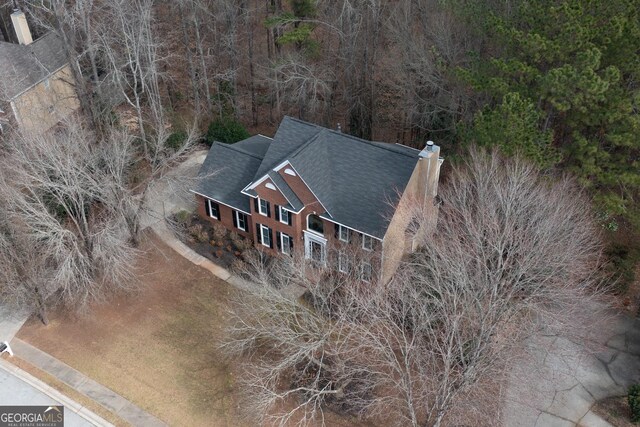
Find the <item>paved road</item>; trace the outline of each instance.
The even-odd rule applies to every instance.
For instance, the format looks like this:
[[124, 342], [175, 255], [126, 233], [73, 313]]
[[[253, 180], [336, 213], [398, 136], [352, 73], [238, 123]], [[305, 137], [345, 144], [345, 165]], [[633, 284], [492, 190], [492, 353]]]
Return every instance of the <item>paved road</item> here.
[[531, 344], [531, 359], [514, 370], [507, 392], [508, 399], [504, 413], [505, 427], [534, 427], [569, 427], [579, 425], [583, 427], [610, 427], [608, 423], [590, 410], [594, 402], [607, 397], [625, 395], [629, 386], [640, 382], [640, 320], [620, 315], [613, 319], [610, 325], [602, 326], [598, 334], [601, 341], [597, 349], [588, 352], [582, 344], [556, 337], [544, 337]]
[[3, 360], [0, 360], [0, 405], [64, 405], [64, 418], [66, 427], [109, 426], [113, 427], [112, 425], [80, 405], [76, 402], [61, 394], [35, 378], [19, 370]]

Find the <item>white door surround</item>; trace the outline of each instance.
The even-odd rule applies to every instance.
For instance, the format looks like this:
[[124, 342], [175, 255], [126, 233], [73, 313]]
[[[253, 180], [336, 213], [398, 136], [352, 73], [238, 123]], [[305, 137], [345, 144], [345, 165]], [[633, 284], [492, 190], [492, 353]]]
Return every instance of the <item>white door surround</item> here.
[[327, 239], [320, 236], [316, 233], [304, 230], [305, 252], [305, 258], [315, 261], [323, 265], [326, 263], [326, 249]]

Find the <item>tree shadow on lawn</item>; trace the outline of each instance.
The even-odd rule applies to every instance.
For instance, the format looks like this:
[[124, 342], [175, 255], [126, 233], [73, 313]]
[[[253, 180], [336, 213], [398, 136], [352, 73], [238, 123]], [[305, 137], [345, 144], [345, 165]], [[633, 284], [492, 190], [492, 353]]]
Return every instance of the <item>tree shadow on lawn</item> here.
[[236, 390], [232, 364], [227, 361], [219, 348], [225, 333], [226, 316], [224, 302], [219, 299], [218, 292], [212, 292], [210, 285], [198, 283], [188, 296], [181, 301], [175, 315], [157, 334], [178, 352], [190, 352], [189, 357], [182, 358], [177, 362], [180, 366], [178, 380], [183, 389], [189, 390], [189, 401], [195, 410], [203, 413], [209, 413], [213, 410], [220, 416], [227, 418], [235, 412], [234, 398]]

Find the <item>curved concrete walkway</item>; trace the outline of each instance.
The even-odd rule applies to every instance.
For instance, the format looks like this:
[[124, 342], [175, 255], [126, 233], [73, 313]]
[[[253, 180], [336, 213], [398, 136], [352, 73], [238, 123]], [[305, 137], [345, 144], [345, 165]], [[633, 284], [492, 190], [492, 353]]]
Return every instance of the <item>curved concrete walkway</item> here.
[[[250, 292], [255, 290], [256, 285], [245, 280], [233, 274], [226, 269], [194, 251], [176, 237], [175, 233], [171, 231], [167, 225], [166, 218], [182, 210], [194, 212], [196, 208], [195, 195], [189, 191], [197, 184], [196, 176], [207, 154], [208, 150], [194, 151], [191, 156], [168, 173], [165, 178], [159, 181], [150, 189], [148, 199], [148, 207], [141, 220], [141, 229], [151, 228], [163, 242], [189, 261], [207, 270], [215, 276], [242, 290]], [[291, 298], [297, 299], [304, 293], [305, 289], [298, 286], [293, 285], [280, 291]]]
[[515, 426], [566, 427], [578, 425], [584, 427], [610, 427], [609, 423], [590, 410], [596, 401], [609, 397], [626, 395], [629, 386], [640, 382], [640, 320], [617, 314], [609, 326], [602, 326], [600, 348], [596, 351], [589, 351], [583, 344], [552, 336], [541, 338], [530, 344], [531, 358], [513, 371], [506, 394], [508, 398], [504, 412], [504, 425], [510, 427]]

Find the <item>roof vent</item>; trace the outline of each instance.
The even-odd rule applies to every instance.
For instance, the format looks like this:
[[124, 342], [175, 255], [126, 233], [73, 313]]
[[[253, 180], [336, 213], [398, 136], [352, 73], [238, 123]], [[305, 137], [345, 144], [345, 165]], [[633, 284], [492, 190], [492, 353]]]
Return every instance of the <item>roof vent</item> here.
[[337, 123], [337, 130], [338, 132], [342, 132], [341, 124], [339, 123]]

